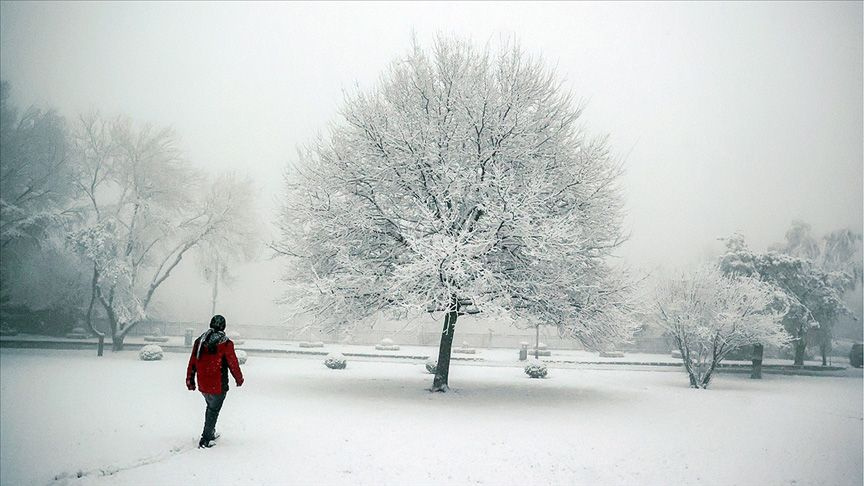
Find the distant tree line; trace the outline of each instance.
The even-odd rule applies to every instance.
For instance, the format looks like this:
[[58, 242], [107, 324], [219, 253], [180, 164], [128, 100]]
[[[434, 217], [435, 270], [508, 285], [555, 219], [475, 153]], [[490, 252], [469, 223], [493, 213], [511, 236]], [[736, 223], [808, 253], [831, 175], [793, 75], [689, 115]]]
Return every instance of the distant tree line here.
[[30, 108], [22, 112], [10, 102], [10, 85], [3, 80], [0, 111], [0, 243], [2, 262], [0, 273], [0, 326], [39, 333], [62, 334], [74, 326], [87, 327], [102, 340], [104, 333], [93, 324], [96, 318], [107, 320], [113, 349], [120, 350], [129, 331], [146, 318], [155, 293], [185, 259], [195, 254], [203, 273], [216, 288], [230, 261], [251, 257], [257, 240], [251, 181], [229, 174], [209, 178], [189, 162], [177, 146], [178, 136], [170, 129], [136, 123], [124, 116], [109, 119], [97, 114], [80, 115], [71, 123], [52, 109]]

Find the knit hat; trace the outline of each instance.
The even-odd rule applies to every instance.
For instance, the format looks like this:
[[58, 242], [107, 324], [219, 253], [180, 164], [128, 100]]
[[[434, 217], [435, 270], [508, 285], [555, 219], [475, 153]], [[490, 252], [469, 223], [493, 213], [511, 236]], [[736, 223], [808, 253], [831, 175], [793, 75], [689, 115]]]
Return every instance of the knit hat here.
[[225, 318], [221, 315], [214, 315], [211, 319], [210, 324], [210, 328], [219, 331], [224, 331], [226, 326], [226, 322]]

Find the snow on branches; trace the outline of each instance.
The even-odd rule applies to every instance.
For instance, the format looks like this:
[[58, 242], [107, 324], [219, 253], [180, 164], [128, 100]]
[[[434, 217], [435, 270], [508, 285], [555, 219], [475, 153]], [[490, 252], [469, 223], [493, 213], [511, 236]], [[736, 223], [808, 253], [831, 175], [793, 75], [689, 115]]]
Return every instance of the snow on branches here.
[[707, 388], [715, 368], [728, 353], [740, 347], [753, 344], [780, 346], [787, 343], [790, 338], [780, 323], [789, 307], [783, 305], [786, 297], [773, 286], [750, 277], [733, 275], [724, 275], [717, 266], [702, 266], [692, 274], [664, 281], [657, 287], [655, 295], [656, 305], [654, 316], [659, 325], [671, 334], [680, 352], [692, 388]]
[[590, 139], [579, 129], [581, 109], [541, 60], [527, 56], [518, 47], [478, 50], [459, 40], [439, 39], [429, 53], [418, 46], [392, 64], [375, 88], [346, 97], [340, 119], [329, 132], [301, 151], [299, 160], [286, 174], [286, 198], [281, 214], [282, 237], [275, 249], [290, 257], [285, 278], [289, 288], [286, 301], [338, 328], [384, 309], [398, 312], [436, 310], [462, 311], [469, 304], [486, 313], [506, 313], [516, 317], [536, 317], [558, 327], [560, 332], [592, 346], [630, 338], [629, 286], [623, 272], [611, 267], [606, 259], [623, 241], [621, 226], [620, 166], [610, 155], [605, 138]]

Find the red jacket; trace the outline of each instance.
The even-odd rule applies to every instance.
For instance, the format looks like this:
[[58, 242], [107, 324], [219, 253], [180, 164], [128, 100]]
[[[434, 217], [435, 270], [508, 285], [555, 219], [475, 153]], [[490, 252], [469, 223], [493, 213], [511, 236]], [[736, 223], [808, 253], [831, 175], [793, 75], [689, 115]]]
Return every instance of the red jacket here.
[[230, 370], [237, 386], [242, 386], [244, 379], [235, 353], [234, 344], [230, 339], [216, 346], [216, 352], [211, 354], [206, 347], [201, 350], [200, 356], [196, 357], [200, 343], [200, 336], [194, 343], [188, 365], [186, 382], [188, 390], [195, 390], [195, 378], [196, 372], [198, 377], [198, 388], [202, 393], [211, 394], [221, 394], [228, 391], [228, 371]]

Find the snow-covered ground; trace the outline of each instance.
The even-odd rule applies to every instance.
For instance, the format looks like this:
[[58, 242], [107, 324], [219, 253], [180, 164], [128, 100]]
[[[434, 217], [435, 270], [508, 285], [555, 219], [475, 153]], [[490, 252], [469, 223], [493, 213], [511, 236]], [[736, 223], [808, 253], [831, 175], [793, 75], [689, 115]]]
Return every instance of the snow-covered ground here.
[[210, 450], [195, 449], [203, 420], [204, 399], [184, 387], [185, 356], [169, 352], [162, 361], [140, 362], [134, 352], [110, 353], [99, 359], [90, 351], [4, 350], [0, 350], [0, 482], [4, 485], [50, 484], [93, 485], [256, 484], [768, 484], [861, 485], [862, 479], [862, 379], [860, 370], [850, 370], [848, 377], [812, 377], [769, 375], [760, 381], [733, 374], [718, 375], [710, 390], [688, 390], [686, 376], [675, 369], [599, 370], [551, 368], [548, 380], [529, 380], [518, 367], [494, 367], [455, 363], [451, 370], [451, 394], [431, 394], [423, 389], [432, 381], [420, 362], [350, 361], [346, 370], [328, 370], [319, 358], [253, 356], [243, 368], [247, 384], [229, 392], [218, 426], [223, 438]]

